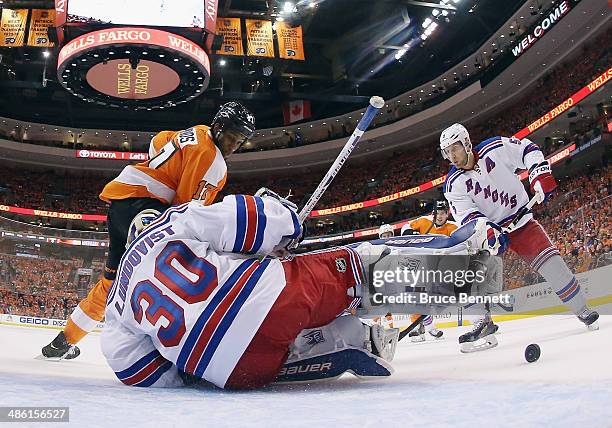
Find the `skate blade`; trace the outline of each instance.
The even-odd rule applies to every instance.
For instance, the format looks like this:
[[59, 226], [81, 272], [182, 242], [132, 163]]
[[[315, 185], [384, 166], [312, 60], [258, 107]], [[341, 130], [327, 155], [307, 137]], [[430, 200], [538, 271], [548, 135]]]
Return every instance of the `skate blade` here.
[[66, 354], [60, 357], [45, 357], [44, 355], [40, 354], [33, 358], [36, 359], [34, 360], [53, 362], [58, 362], [62, 361], [67, 360], [66, 356], [68, 355]]
[[463, 353], [471, 353], [478, 352], [493, 348], [497, 346], [498, 342], [495, 336], [492, 334], [482, 338], [477, 341], [473, 342], [465, 342], [461, 344], [460, 351]]
[[587, 326], [587, 329], [590, 331], [595, 331], [599, 330], [599, 325], [597, 320], [590, 325]]
[[40, 354], [33, 358], [36, 360], [42, 361], [55, 362], [61, 361], [64, 359], [60, 357], [45, 357], [44, 355]]
[[410, 338], [412, 343], [420, 343], [425, 341], [426, 340], [423, 334], [419, 336], [414, 336]]

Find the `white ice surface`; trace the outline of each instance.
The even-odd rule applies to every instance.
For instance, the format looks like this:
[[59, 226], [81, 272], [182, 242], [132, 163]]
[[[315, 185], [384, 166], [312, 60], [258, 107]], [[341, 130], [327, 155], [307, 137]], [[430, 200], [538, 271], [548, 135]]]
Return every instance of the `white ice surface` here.
[[[74, 361], [51, 362], [34, 359], [41, 347], [54, 337], [58, 331], [0, 325], [0, 406], [70, 406], [70, 426], [95, 427], [215, 427], [264, 426], [295, 427], [345, 426], [402, 427], [425, 425], [436, 427], [490, 426], [497, 427], [539, 427], [612, 426], [612, 316], [602, 316], [599, 331], [589, 332], [573, 316], [561, 315], [527, 319], [501, 323], [498, 348], [472, 354], [459, 354], [457, 336], [466, 329], [445, 329], [445, 339], [416, 344], [401, 341], [394, 362], [395, 374], [387, 380], [361, 382], [348, 375], [335, 382], [306, 385], [274, 386], [256, 392], [229, 392], [213, 389], [150, 389], [122, 386], [106, 365], [99, 348], [99, 336], [93, 333], [81, 343], [82, 355]], [[539, 362], [529, 364], [523, 359], [524, 348], [530, 343], [538, 343], [543, 350]], [[598, 308], [602, 313], [611, 313], [612, 305]]]

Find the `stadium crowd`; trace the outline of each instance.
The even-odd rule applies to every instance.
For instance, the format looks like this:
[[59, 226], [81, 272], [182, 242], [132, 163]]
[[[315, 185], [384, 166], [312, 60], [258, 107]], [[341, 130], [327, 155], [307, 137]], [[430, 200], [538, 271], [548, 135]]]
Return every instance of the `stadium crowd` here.
[[77, 268], [82, 264], [82, 260], [61, 260], [24, 257], [14, 255], [0, 254], [0, 313], [9, 313], [19, 315], [41, 316], [51, 318], [64, 318], [78, 302], [78, 298], [75, 285], [71, 280]]

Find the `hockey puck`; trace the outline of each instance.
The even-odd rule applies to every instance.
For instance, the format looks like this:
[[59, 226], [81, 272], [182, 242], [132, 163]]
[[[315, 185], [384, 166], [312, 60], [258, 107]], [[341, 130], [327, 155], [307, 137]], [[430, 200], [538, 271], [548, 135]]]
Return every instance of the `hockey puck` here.
[[539, 345], [535, 344], [531, 344], [526, 347], [525, 352], [525, 358], [527, 362], [531, 363], [536, 361], [540, 358], [541, 352]]

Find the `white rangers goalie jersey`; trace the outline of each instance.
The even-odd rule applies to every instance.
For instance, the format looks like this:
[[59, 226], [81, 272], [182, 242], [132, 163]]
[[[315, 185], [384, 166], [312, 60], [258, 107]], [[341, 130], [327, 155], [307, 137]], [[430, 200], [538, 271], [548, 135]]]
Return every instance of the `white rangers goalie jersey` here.
[[[518, 211], [529, 202], [529, 198], [521, 181], [515, 173], [516, 169], [527, 169], [544, 161], [544, 157], [539, 147], [528, 139], [522, 139], [502, 137], [493, 137], [482, 142], [473, 149], [478, 158], [475, 167], [471, 170], [458, 169], [453, 166], [448, 173], [444, 188], [444, 195], [449, 202], [455, 220], [463, 224], [480, 217], [484, 217], [495, 223], [502, 225], [509, 223]], [[526, 214], [517, 226], [521, 227], [532, 218], [532, 214]]]
[[194, 201], [169, 209], [130, 244], [121, 261], [115, 281], [108, 296], [105, 316], [106, 322], [102, 337], [102, 350], [110, 366], [124, 384], [139, 386], [182, 386], [178, 370], [195, 375], [222, 387], [285, 285], [284, 273], [280, 260], [253, 256], [269, 254], [283, 237], [296, 238], [302, 232], [296, 215], [276, 200], [242, 195], [232, 195], [224, 198], [222, 202], [208, 206]]

